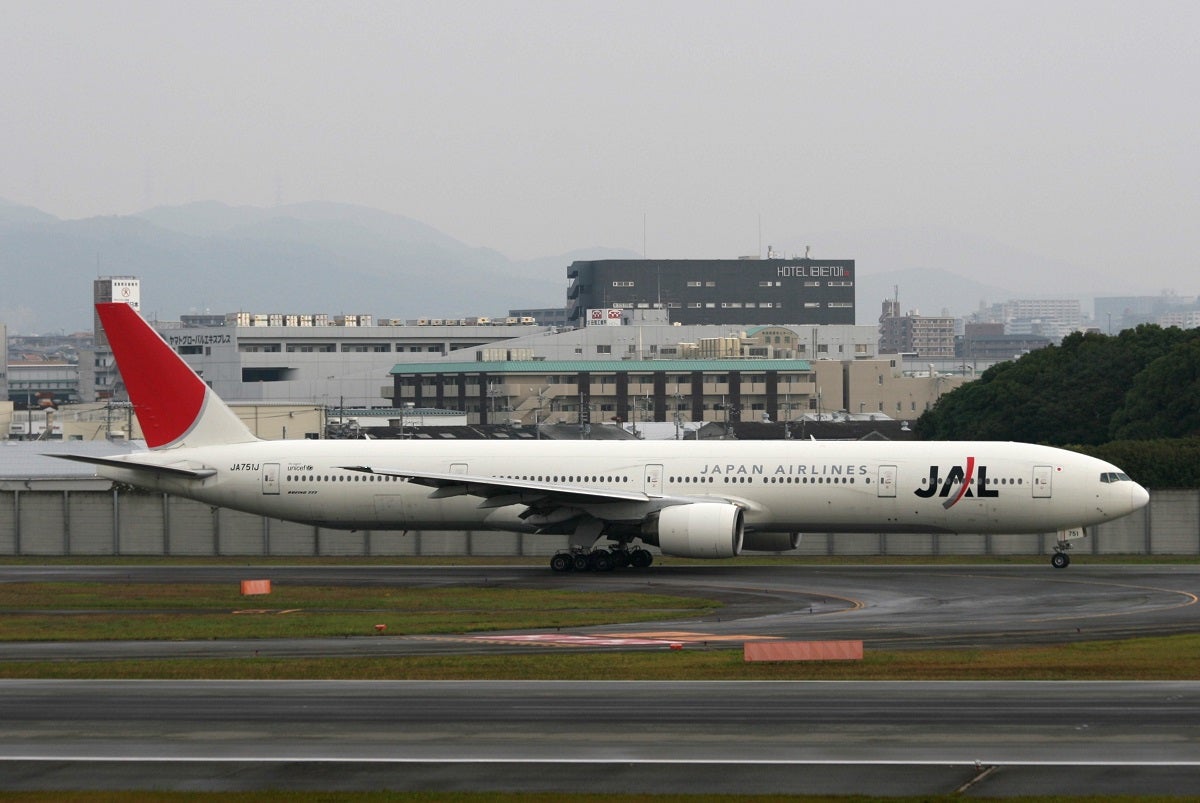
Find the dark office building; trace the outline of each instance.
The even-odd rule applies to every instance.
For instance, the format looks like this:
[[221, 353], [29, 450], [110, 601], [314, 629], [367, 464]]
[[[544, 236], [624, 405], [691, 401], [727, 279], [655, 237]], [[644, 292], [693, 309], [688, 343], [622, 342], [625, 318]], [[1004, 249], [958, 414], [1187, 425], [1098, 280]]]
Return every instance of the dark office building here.
[[966, 324], [964, 336], [956, 343], [956, 356], [971, 360], [998, 361], [1015, 359], [1028, 352], [1049, 346], [1052, 342], [1049, 338], [1023, 334], [1005, 334], [1003, 323], [980, 323], [978, 324]]
[[854, 260], [774, 259], [729, 260], [605, 260], [573, 262], [568, 269], [568, 297], [569, 321], [576, 326], [587, 325], [588, 310], [611, 308], [666, 308], [671, 323], [716, 325], [821, 324], [855, 325]]

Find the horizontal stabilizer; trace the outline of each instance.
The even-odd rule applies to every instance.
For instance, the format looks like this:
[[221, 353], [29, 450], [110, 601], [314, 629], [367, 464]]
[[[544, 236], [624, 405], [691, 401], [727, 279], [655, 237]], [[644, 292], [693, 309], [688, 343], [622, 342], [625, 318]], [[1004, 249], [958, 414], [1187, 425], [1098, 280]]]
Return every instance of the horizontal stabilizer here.
[[46, 455], [52, 457], [103, 466], [151, 473], [166, 476], [194, 479], [203, 479], [213, 476], [217, 473], [215, 469], [209, 468], [194, 469], [172, 466], [149, 464], [120, 459], [77, 455]]

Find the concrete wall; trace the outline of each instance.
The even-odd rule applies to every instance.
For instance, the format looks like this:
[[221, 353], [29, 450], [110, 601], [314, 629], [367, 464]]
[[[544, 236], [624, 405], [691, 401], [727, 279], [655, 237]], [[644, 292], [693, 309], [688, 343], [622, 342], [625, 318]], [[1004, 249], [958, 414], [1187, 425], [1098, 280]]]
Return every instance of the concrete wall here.
[[[251, 515], [157, 494], [100, 489], [92, 482], [6, 483], [0, 489], [0, 555], [88, 555], [383, 556], [548, 556], [567, 545], [567, 537], [481, 531], [435, 532], [347, 531], [331, 530]], [[1147, 508], [1118, 521], [1090, 529], [1088, 538], [1075, 543], [1074, 554], [1125, 554], [1200, 555], [1200, 490], [1155, 491]], [[965, 535], [805, 533], [796, 555], [1037, 555], [1052, 553], [1055, 535]]]

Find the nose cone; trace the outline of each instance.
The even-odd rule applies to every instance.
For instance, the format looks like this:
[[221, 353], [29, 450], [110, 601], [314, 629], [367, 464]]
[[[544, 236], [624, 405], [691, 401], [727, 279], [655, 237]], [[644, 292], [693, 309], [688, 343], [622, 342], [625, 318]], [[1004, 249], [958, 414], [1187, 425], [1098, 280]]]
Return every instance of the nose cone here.
[[1147, 505], [1149, 500], [1149, 494], [1147, 490], [1138, 483], [1132, 483], [1132, 487], [1130, 493], [1131, 511], [1135, 511]]

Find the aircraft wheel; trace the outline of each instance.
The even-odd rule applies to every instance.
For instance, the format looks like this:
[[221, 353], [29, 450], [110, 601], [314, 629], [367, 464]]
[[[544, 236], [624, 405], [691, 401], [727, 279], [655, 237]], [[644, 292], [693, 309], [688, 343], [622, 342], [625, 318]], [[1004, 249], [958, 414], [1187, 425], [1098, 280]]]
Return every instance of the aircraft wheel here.
[[622, 549], [611, 552], [614, 567], [619, 568], [623, 568], [629, 566], [631, 562], [630, 556], [627, 551]]
[[573, 558], [573, 566], [576, 571], [588, 571], [590, 567], [588, 556], [583, 554], [576, 554]]
[[630, 560], [633, 567], [638, 568], [647, 568], [653, 563], [653, 557], [652, 553], [645, 549], [640, 548], [633, 551], [630, 556]]
[[601, 549], [591, 552], [589, 558], [589, 562], [592, 569], [596, 571], [608, 571], [612, 570], [614, 566], [612, 558], [606, 550]]
[[1054, 554], [1051, 560], [1052, 566], [1059, 569], [1066, 568], [1070, 563], [1070, 559], [1067, 554], [1059, 552]]
[[550, 566], [554, 572], [566, 572], [570, 571], [574, 568], [574, 564], [570, 555], [564, 554], [556, 554], [551, 559]]

